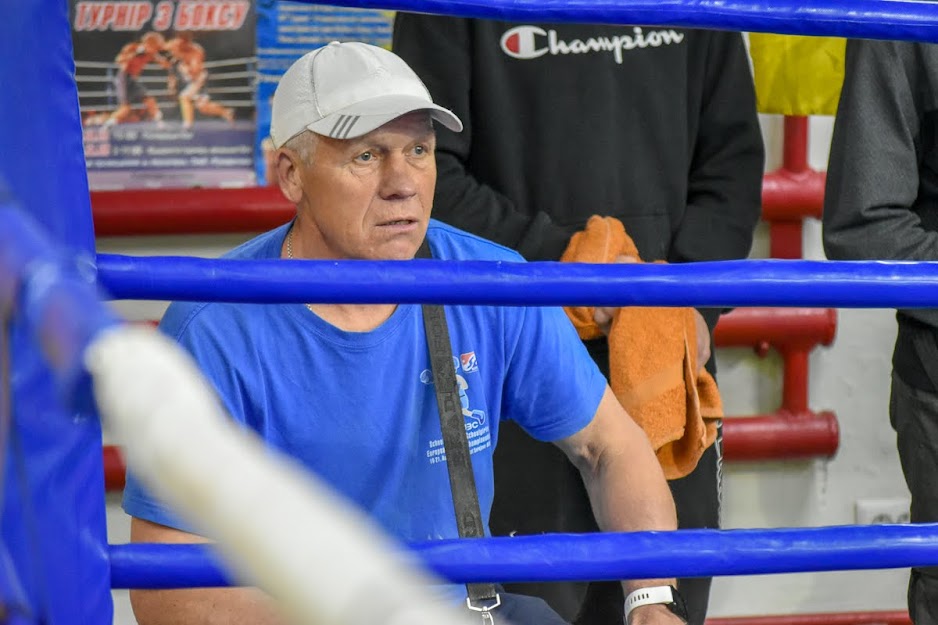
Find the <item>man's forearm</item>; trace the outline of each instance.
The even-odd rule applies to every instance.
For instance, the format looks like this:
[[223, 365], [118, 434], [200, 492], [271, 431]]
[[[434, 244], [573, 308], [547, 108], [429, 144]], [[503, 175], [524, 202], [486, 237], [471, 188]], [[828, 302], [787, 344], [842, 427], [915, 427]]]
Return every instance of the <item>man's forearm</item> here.
[[237, 588], [215, 589], [203, 589], [131, 591], [130, 596], [133, 609], [139, 625], [284, 625], [285, 621], [275, 608], [273, 599], [255, 588]]
[[[662, 469], [645, 433], [625, 410], [607, 385], [591, 422], [577, 433], [556, 442], [580, 471], [589, 494], [595, 517], [602, 530], [612, 532], [645, 531], [653, 530], [664, 531], [675, 530], [677, 526], [675, 506]], [[679, 621], [662, 603], [639, 606], [630, 620], [633, 625], [663, 625]], [[675, 580], [671, 578], [622, 581], [625, 594], [642, 587], [676, 584]]]
[[[673, 499], [657, 460], [643, 433], [641, 439], [635, 438], [622, 445], [614, 452], [607, 452], [591, 467], [581, 467], [581, 471], [593, 508], [597, 522], [603, 531], [620, 532], [651, 530], [674, 530], [678, 527]], [[675, 579], [622, 581], [626, 593], [643, 586], [675, 584]]]

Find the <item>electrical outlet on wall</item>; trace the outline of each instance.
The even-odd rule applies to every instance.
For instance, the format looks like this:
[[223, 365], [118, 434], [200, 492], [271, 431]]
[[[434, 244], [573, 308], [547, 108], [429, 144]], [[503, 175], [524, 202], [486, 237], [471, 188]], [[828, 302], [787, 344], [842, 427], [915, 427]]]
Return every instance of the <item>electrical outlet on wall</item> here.
[[862, 499], [856, 501], [855, 510], [856, 525], [880, 524], [892, 524], [909, 523], [910, 500], [906, 498], [893, 498], [891, 499]]

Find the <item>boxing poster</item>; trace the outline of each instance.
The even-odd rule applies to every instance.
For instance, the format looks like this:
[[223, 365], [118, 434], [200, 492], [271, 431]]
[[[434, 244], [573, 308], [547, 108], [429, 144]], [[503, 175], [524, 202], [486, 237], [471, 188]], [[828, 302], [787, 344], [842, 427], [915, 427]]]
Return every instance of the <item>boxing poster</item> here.
[[280, 77], [293, 62], [304, 54], [334, 41], [359, 41], [387, 48], [391, 46], [393, 20], [393, 11], [342, 8], [282, 0], [258, 0], [257, 37], [258, 80], [257, 89], [257, 130], [255, 159], [258, 184], [270, 184], [274, 182], [269, 162], [274, 150], [269, 138], [271, 101]]
[[70, 14], [86, 161], [91, 189], [245, 186], [256, 183], [254, 170], [256, 47], [256, 15], [252, 0], [70, 0]]

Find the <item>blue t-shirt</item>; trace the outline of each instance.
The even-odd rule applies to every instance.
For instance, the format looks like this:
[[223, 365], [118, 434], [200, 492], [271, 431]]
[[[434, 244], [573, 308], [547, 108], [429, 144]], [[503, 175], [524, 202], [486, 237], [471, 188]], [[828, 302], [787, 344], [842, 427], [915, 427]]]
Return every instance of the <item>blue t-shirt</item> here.
[[[162, 320], [160, 328], [192, 353], [233, 418], [259, 433], [270, 445], [295, 457], [370, 514], [391, 534], [406, 542], [458, 537], [420, 305], [400, 305], [380, 327], [368, 332], [345, 332], [321, 319], [302, 304], [172, 303]], [[459, 390], [482, 513], [487, 527], [493, 495], [493, 453], [502, 419], [513, 419], [538, 440], [553, 441], [574, 434], [591, 421], [607, 384], [561, 309], [534, 307], [446, 306], [446, 311]], [[517, 253], [431, 219], [427, 235], [435, 259], [523, 261]], [[123, 507], [128, 514], [160, 524], [187, 529], [130, 475], [124, 492]], [[278, 259], [289, 224], [247, 242], [226, 256], [235, 259]]]

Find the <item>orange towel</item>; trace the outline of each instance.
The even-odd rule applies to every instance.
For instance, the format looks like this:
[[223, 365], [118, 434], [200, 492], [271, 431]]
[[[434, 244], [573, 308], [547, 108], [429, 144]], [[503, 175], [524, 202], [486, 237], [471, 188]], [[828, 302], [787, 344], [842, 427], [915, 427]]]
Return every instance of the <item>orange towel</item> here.
[[[694, 469], [702, 453], [716, 440], [717, 420], [723, 416], [722, 404], [715, 381], [706, 370], [696, 371], [696, 327], [693, 308], [623, 307], [615, 314], [609, 335], [610, 355], [610, 386], [622, 405], [647, 434], [668, 479], [683, 477]], [[638, 250], [618, 219], [592, 216], [584, 230], [574, 235], [561, 259], [566, 262], [611, 263], [620, 255], [638, 257]], [[603, 334], [594, 321], [592, 307], [564, 308], [582, 339], [598, 338]]]

